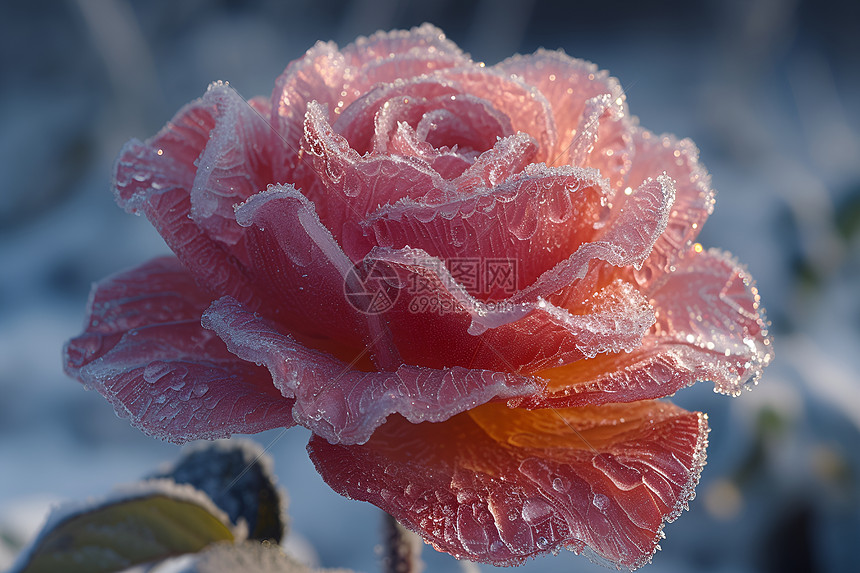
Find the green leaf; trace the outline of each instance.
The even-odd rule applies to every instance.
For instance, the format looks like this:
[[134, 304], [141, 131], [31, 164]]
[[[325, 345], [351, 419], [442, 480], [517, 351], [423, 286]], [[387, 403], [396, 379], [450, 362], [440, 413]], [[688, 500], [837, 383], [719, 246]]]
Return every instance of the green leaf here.
[[38, 537], [13, 568], [12, 573], [37, 573], [62, 571], [68, 573], [108, 573], [186, 553], [194, 553], [218, 541], [233, 541], [243, 536], [232, 529], [226, 516], [202, 493], [189, 486], [181, 486], [166, 480], [142, 482], [132, 491], [122, 492], [98, 503], [55, 511]]

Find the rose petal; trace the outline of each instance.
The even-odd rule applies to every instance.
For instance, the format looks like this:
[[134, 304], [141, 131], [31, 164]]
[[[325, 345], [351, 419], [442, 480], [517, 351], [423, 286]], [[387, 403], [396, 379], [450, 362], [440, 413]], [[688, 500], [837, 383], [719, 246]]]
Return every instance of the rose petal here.
[[200, 104], [209, 106], [213, 109], [215, 121], [208, 143], [196, 162], [197, 172], [191, 191], [191, 216], [213, 239], [230, 245], [237, 244], [245, 231], [236, 224], [233, 207], [264, 188], [274, 179], [267, 154], [272, 130], [265, 118], [269, 116], [268, 103], [258, 99], [256, 109], [243, 99], [236, 91], [225, 84], [219, 82], [211, 85], [202, 99]]
[[497, 565], [518, 565], [531, 556], [564, 548], [591, 554], [632, 570], [649, 562], [657, 548], [664, 522], [673, 520], [688, 506], [705, 460], [707, 425], [704, 415], [659, 402], [531, 412], [487, 404], [442, 423], [414, 425], [393, 417], [362, 446], [333, 445], [313, 435], [307, 450], [326, 483], [343, 495], [375, 504], [439, 549], [460, 558]]
[[496, 399], [506, 399], [531, 395], [539, 390], [538, 382], [531, 378], [490, 371], [459, 368], [440, 370], [404, 365], [391, 372], [364, 372], [353, 369], [361, 354], [348, 364], [322, 352], [305, 347], [232, 299], [226, 297], [213, 303], [204, 316], [203, 324], [218, 333], [232, 352], [244, 360], [264, 364], [269, 368], [275, 385], [285, 397], [296, 398], [293, 413], [295, 421], [332, 443], [363, 444], [391, 413], [400, 413], [413, 423], [424, 421], [441, 421], [475, 406]]
[[283, 398], [271, 384], [271, 377], [265, 369], [237, 359], [216, 335], [200, 327], [200, 316], [208, 305], [211, 295], [197, 287], [192, 277], [176, 259], [164, 257], [106, 279], [95, 286], [89, 302], [87, 327], [83, 334], [71, 340], [64, 350], [66, 372], [105, 396], [120, 416], [127, 417], [145, 433], [179, 443], [194, 439], [227, 437], [234, 432], [253, 433], [276, 427], [293, 426], [291, 414], [292, 401]]
[[367, 38], [360, 38], [343, 49], [343, 53], [348, 62], [357, 70], [347, 87], [359, 94], [378, 83], [389, 83], [397, 79], [405, 79], [427, 74], [440, 69], [470, 65], [471, 61], [454, 43], [447, 39], [440, 29], [426, 23], [410, 30], [380, 31]]
[[772, 360], [773, 351], [764, 311], [760, 306], [758, 292], [749, 274], [730, 257], [716, 250], [700, 254], [688, 253], [673, 273], [664, 275], [649, 294], [657, 314], [657, 320], [640, 347], [628, 353], [605, 355], [539, 373], [550, 380], [546, 394], [529, 401], [528, 406], [540, 408], [630, 401], [667, 396], [698, 381], [712, 379], [718, 392], [735, 395], [757, 383], [764, 367]]
[[329, 124], [321, 107], [312, 103], [308, 108], [305, 125], [306, 137], [305, 151], [314, 163], [323, 190], [306, 195], [310, 198], [324, 194], [316, 204], [321, 207], [320, 218], [338, 241], [348, 249], [348, 253], [356, 262], [370, 249], [370, 244], [360, 238], [361, 232], [355, 222], [362, 220], [367, 214], [385, 204], [407, 197], [419, 198], [430, 193], [451, 194], [449, 184], [424, 161], [413, 157], [382, 155], [367, 155], [363, 157], [353, 150], [342, 136], [336, 134]]
[[550, 104], [541, 92], [530, 84], [516, 77], [497, 69], [476, 66], [440, 71], [442, 76], [456, 82], [464, 94], [469, 94], [488, 101], [500, 112], [509, 118], [514, 132], [523, 132], [533, 137], [539, 144], [536, 161], [549, 161], [557, 140], [556, 125]]
[[445, 260], [487, 256], [489, 252], [494, 259], [506, 259], [515, 269], [515, 283], [509, 291], [495, 298], [504, 298], [531, 284], [544, 272], [568, 257], [594, 235], [607, 190], [597, 171], [571, 167], [549, 168], [544, 165], [529, 165], [518, 175], [490, 189], [481, 189], [469, 194], [459, 194], [444, 202], [417, 200], [410, 196], [392, 205], [386, 205], [363, 221], [362, 225], [372, 232], [377, 245], [399, 249], [408, 245]]
[[319, 42], [301, 58], [291, 62], [283, 73], [276, 80], [272, 95], [272, 110], [271, 123], [277, 130], [280, 141], [274, 140], [274, 181], [289, 181], [297, 184], [314, 172], [301, 159], [299, 152], [304, 131], [304, 119], [308, 104], [313, 100], [330, 109], [338, 108], [337, 102], [343, 100], [341, 93], [349, 66], [335, 44]]
[[506, 181], [515, 175], [521, 172], [529, 165], [534, 163], [538, 148], [537, 142], [530, 136], [521, 132], [515, 135], [498, 140], [493, 148], [483, 153], [475, 160], [474, 164], [454, 181], [453, 185], [460, 194], [472, 193], [484, 188], [492, 188]]
[[676, 199], [665, 231], [656, 242], [652, 253], [642, 269], [635, 273], [635, 280], [645, 287], [670, 270], [684, 254], [689, 252], [692, 244], [714, 207], [715, 193], [711, 186], [710, 176], [699, 160], [699, 151], [690, 139], [678, 140], [670, 135], [657, 136], [641, 128], [634, 132], [635, 153], [628, 179], [632, 184], [642, 180], [657, 169], [663, 169], [675, 180]]
[[616, 196], [610, 209], [611, 213], [608, 221], [599, 223], [601, 230], [592, 242], [583, 245], [570, 257], [542, 275], [537, 282], [516, 296], [533, 296], [531, 291], [540, 289], [541, 294], [559, 306], [566, 308], [588, 298], [590, 293], [616, 279], [640, 269], [652, 251], [653, 245], [665, 231], [675, 199], [674, 182], [663, 174], [654, 180], [648, 179], [634, 191]]
[[458, 152], [446, 148], [440, 149], [435, 148], [425, 141], [419, 139], [414, 129], [408, 124], [404, 122], [398, 122], [397, 128], [390, 134], [390, 138], [385, 145], [388, 153], [396, 155], [413, 156], [421, 159], [445, 180], [451, 180], [459, 176], [472, 165], [470, 158]]
[[353, 265], [315, 213], [314, 204], [291, 186], [278, 185], [254, 196], [237, 208], [235, 217], [240, 225], [247, 228], [247, 248], [256, 273], [255, 279], [258, 286], [268, 290], [272, 303], [266, 309], [266, 315], [285, 326], [303, 341], [338, 354], [352, 354], [355, 348], [369, 348], [372, 357], [380, 367], [401, 361], [390, 353], [392, 348], [385, 328], [375, 315], [359, 313], [347, 297], [345, 285], [354, 277]]
[[[632, 285], [616, 281], [574, 307], [560, 308], [543, 299], [519, 304], [510, 301], [486, 302], [471, 297], [441, 261], [416, 250], [389, 251], [377, 248], [367, 259], [387, 266], [390, 307], [380, 315], [385, 322], [400, 356], [405, 362], [435, 368], [459, 366], [525, 374], [603, 353], [636, 348], [654, 321], [654, 314], [646, 299]], [[496, 273], [476, 258], [471, 273]]]
[[336, 116], [377, 83], [410, 78], [449, 66], [468, 65], [469, 59], [436, 28], [426, 24], [408, 31], [380, 32], [368, 38], [360, 38], [340, 51], [335, 44], [319, 42], [301, 58], [291, 63], [277, 80], [272, 95], [272, 123], [282, 138], [273, 181], [290, 181], [304, 189], [303, 181], [313, 173], [300, 159], [299, 151], [304, 129], [304, 117], [310, 101], [316, 101]]
[[419, 140], [428, 142], [435, 148], [454, 148], [468, 152], [483, 152], [493, 147], [498, 138], [510, 136], [513, 132], [508, 118], [490, 106], [489, 102], [472, 95], [443, 96], [430, 99], [411, 97], [396, 97], [385, 102], [374, 117], [375, 132], [373, 142], [373, 152], [378, 153], [387, 152], [388, 142], [400, 122], [405, 122], [415, 127]]
[[[588, 155], [586, 166], [598, 168], [605, 177], [610, 177], [613, 192], [623, 188], [625, 175], [630, 166], [631, 138], [624, 93], [618, 81], [592, 63], [570, 57], [560, 51], [541, 50], [529, 55], [517, 55], [494, 66], [504, 72], [518, 75], [527, 83], [536, 87], [547, 99], [551, 107], [558, 133], [557, 145], [552, 149], [550, 156], [551, 164], [561, 161], [578, 161], [579, 157], [569, 157], [569, 151], [581, 138], [594, 139], [594, 148]], [[584, 128], [593, 131], [595, 119], [589, 119], [587, 109], [592, 98], [608, 94], [608, 115], [600, 114], [596, 132], [583, 136]], [[639, 184], [642, 179], [633, 183]]]
[[398, 79], [391, 82], [381, 83], [369, 90], [334, 117], [333, 131], [344, 137], [348, 142], [350, 147], [359, 154], [363, 154], [373, 149], [377, 113], [381, 113], [387, 103], [390, 107], [393, 100], [399, 99], [407, 110], [411, 101], [416, 99], [426, 101], [438, 98], [454, 96], [463, 92], [457, 83], [443, 75], [437, 73], [432, 75]]
[[[446, 38], [442, 30], [428, 23], [426, 23], [408, 30], [380, 31], [368, 37], [360, 37], [342, 50], [351, 65], [358, 67], [364, 67], [381, 62], [388, 62], [405, 56], [420, 55], [426, 60], [429, 67], [437, 59], [447, 57], [459, 57], [468, 62], [468, 59], [456, 44]], [[401, 73], [397, 73], [386, 78], [389, 81], [396, 78], [410, 77]], [[428, 69], [410, 75], [421, 75], [433, 68]]]
[[144, 213], [167, 244], [199, 282], [214, 292], [231, 295], [253, 307], [258, 307], [263, 303], [238, 256], [241, 252], [231, 246], [215, 240], [202, 230], [191, 217], [191, 203], [190, 194], [196, 174], [195, 162], [203, 151], [216, 122], [213, 106], [199, 99], [185, 106], [156, 136], [144, 143], [132, 138], [122, 149], [114, 167], [113, 187], [118, 204], [130, 213]]

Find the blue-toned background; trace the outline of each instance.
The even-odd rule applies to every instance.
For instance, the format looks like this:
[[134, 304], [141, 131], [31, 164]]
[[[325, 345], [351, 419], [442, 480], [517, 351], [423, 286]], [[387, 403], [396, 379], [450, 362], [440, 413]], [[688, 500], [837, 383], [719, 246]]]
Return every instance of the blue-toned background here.
[[[0, 379], [0, 570], [11, 561], [15, 548], [35, 530], [51, 502], [105, 493], [117, 482], [132, 481], [177, 454], [177, 447], [148, 438], [115, 416], [108, 402], [62, 375], [60, 356], [62, 342], [79, 331], [91, 282], [168, 250], [147, 221], [127, 215], [115, 206], [108, 187], [112, 160], [125, 139], [151, 136], [186, 102], [202, 94], [211, 80], [226, 79], [245, 97], [270, 93], [275, 77], [318, 39], [332, 39], [343, 45], [359, 34], [433, 21], [476, 59], [493, 63], [515, 52], [558, 47], [610, 70], [626, 88], [631, 111], [650, 129], [695, 139], [718, 192], [716, 211], [700, 236], [703, 245], [728, 248], [750, 267], [774, 325], [776, 359], [755, 391], [734, 399], [716, 396], [708, 383], [680, 392], [677, 403], [711, 413], [710, 459], [690, 511], [666, 528], [667, 538], [648, 571], [845, 571], [860, 568], [854, 556], [860, 533], [860, 44], [858, 3], [752, 0], [591, 2], [487, 0], [323, 0], [155, 3], [136, 1], [79, 0], [63, 2], [4, 3], [0, 11]], [[305, 454], [306, 430], [293, 429], [255, 436], [273, 454], [281, 484], [290, 491], [293, 529], [317, 549], [320, 565], [377, 571], [378, 510], [337, 496], [317, 476]], [[602, 570], [571, 554], [529, 562], [526, 571]], [[455, 570], [456, 562], [425, 549], [429, 572]]]

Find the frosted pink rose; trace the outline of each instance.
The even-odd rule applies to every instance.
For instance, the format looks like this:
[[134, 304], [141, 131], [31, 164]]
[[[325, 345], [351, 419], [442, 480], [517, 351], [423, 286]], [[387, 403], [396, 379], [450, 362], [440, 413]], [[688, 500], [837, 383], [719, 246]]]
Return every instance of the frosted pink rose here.
[[66, 346], [66, 371], [105, 396], [123, 416], [149, 434], [179, 442], [302, 424], [314, 432], [308, 450], [323, 478], [339, 493], [378, 505], [444, 552], [478, 561], [505, 565], [566, 546], [633, 569], [651, 559], [663, 526], [686, 508], [705, 460], [706, 417], [657, 400], [699, 380], [712, 380], [722, 393], [734, 394], [759, 375], [772, 356], [765, 320], [751, 278], [727, 255], [692, 245], [715, 200], [693, 143], [651, 134], [629, 115], [619, 83], [593, 65], [556, 52], [540, 51], [489, 67], [473, 62], [436, 29], [426, 25], [408, 32], [381, 33], [345, 47], [319, 43], [278, 77], [272, 97], [245, 101], [227, 85], [214, 84], [147, 142], [129, 141], [115, 165], [114, 188], [120, 206], [148, 217], [175, 253], [106, 279], [93, 289], [86, 331]]

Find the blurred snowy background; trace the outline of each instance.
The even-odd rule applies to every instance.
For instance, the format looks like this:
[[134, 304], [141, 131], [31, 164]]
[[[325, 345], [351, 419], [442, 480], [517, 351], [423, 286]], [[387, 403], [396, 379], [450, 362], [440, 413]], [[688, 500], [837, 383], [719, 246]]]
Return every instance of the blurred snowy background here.
[[[0, 491], [0, 570], [37, 527], [52, 502], [106, 493], [115, 483], [133, 481], [177, 454], [177, 447], [148, 438], [115, 416], [108, 402], [63, 375], [59, 353], [64, 340], [79, 332], [90, 283], [167, 250], [147, 221], [127, 215], [115, 206], [108, 187], [112, 161], [125, 139], [152, 136], [184, 103], [202, 94], [212, 80], [228, 80], [243, 95], [269, 94], [278, 73], [320, 38], [344, 45], [360, 34], [432, 21], [477, 60], [493, 63], [515, 52], [560, 48], [610, 70], [627, 90], [630, 108], [649, 129], [695, 139], [718, 192], [717, 208], [699, 240], [706, 246], [720, 246], [738, 255], [756, 277], [773, 325], [777, 357], [757, 389], [735, 400], [716, 395], [706, 383], [681, 392], [675, 400], [685, 407], [709, 412], [712, 429], [708, 464], [690, 512], [666, 528], [667, 538], [648, 571], [845, 571], [857, 568], [856, 546], [860, 533], [860, 131], [860, 3], [764, 0], [571, 2], [543, 0], [321, 0], [152, 3], [141, 1], [73, 0], [52, 2], [4, 3], [0, 9]], [[281, 485], [288, 488], [293, 529], [317, 549], [320, 565], [378, 571], [378, 510], [334, 495], [316, 474], [304, 453], [307, 431], [294, 429], [254, 437], [273, 454]], [[603, 570], [572, 554], [529, 562], [525, 571]], [[424, 551], [430, 572], [454, 570], [453, 559]]]

